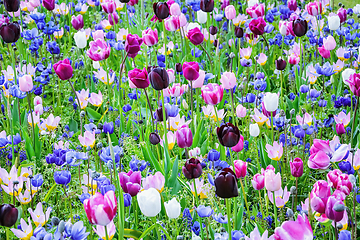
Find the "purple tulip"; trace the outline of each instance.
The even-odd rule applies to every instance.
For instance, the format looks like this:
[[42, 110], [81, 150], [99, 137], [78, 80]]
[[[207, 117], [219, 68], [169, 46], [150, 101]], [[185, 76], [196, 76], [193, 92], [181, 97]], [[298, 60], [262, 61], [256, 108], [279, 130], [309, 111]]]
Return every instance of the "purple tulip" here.
[[333, 221], [338, 222], [342, 220], [344, 215], [344, 210], [341, 211], [337, 210], [342, 208], [337, 205], [343, 205], [342, 201], [338, 200], [335, 196], [332, 196], [328, 198], [326, 206], [325, 213], [326, 217]]
[[188, 126], [184, 125], [183, 126], [179, 128], [176, 132], [176, 137], [178, 145], [181, 148], [187, 148], [191, 147], [191, 146], [193, 142], [193, 136], [191, 130]]
[[198, 79], [199, 75], [199, 66], [197, 62], [184, 62], [183, 67], [182, 65], [183, 74], [186, 80], [192, 81]]
[[195, 45], [200, 45], [204, 40], [204, 36], [203, 34], [197, 26], [196, 28], [192, 29], [188, 32], [187, 36], [190, 42], [194, 44]]
[[42, 4], [44, 8], [48, 10], [49, 11], [53, 11], [55, 8], [55, 0], [43, 0]]
[[74, 28], [74, 29], [79, 30], [83, 28], [84, 26], [83, 16], [81, 14], [77, 16], [72, 16], [71, 23]]
[[129, 57], [134, 58], [135, 58], [138, 53], [141, 49], [141, 46], [143, 42], [143, 39], [141, 38], [136, 34], [132, 35], [133, 34], [128, 34], [126, 37], [125, 47], [125, 51], [127, 52]]
[[301, 158], [296, 158], [291, 162], [290, 163], [290, 167], [292, 176], [297, 177], [301, 177], [303, 174], [303, 162]]
[[140, 171], [136, 171], [134, 172], [130, 170], [128, 173], [123, 172], [119, 173], [119, 178], [120, 184], [122, 188], [125, 193], [129, 193], [132, 197], [136, 196], [140, 191], [141, 187], [141, 173]]

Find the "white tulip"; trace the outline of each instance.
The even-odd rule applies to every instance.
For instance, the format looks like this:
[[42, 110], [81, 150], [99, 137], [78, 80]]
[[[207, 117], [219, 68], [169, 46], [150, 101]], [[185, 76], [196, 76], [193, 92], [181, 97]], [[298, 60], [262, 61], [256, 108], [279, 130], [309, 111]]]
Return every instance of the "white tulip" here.
[[99, 61], [93, 61], [93, 65], [94, 69], [97, 69], [95, 70], [100, 69], [100, 65]]
[[348, 80], [352, 74], [356, 73], [354, 69], [346, 68], [348, 69], [345, 69], [342, 73], [342, 77], [343, 81], [347, 86], [348, 84], [347, 80]]
[[253, 6], [258, 3], [260, 2], [257, 0], [249, 0], [248, 2], [248, 6], [249, 8]]
[[182, 105], [185, 110], [188, 110], [189, 108], [189, 107], [185, 99], [182, 100]]
[[357, 4], [354, 8], [353, 6], [353, 10], [354, 14], [360, 14], [360, 4]]
[[264, 102], [265, 109], [269, 112], [272, 112], [277, 110], [279, 102], [279, 98], [278, 94], [268, 92], [270, 93], [266, 93], [263, 100]]
[[81, 49], [85, 48], [87, 45], [87, 40], [85, 31], [79, 31], [74, 34], [74, 36], [75, 42], [77, 47]]
[[138, 192], [137, 198], [138, 204], [141, 211], [145, 216], [150, 217], [155, 217], [161, 210], [161, 197], [159, 192], [154, 188], [150, 188], [147, 190], [145, 190], [139, 193]]
[[206, 23], [207, 19], [207, 13], [202, 11], [203, 10], [199, 10], [198, 12], [197, 10], [197, 19], [200, 24], [202, 24]]
[[260, 134], [260, 130], [258, 124], [256, 123], [254, 124], [250, 124], [249, 130], [250, 134], [252, 137], [256, 137]]
[[164, 203], [165, 209], [167, 214], [170, 219], [178, 218], [181, 212], [181, 206], [179, 202], [177, 201], [175, 197], [169, 201]]
[[337, 15], [332, 15], [334, 16], [330, 16], [329, 15], [328, 20], [329, 29], [334, 31], [338, 29], [340, 26], [340, 17]]

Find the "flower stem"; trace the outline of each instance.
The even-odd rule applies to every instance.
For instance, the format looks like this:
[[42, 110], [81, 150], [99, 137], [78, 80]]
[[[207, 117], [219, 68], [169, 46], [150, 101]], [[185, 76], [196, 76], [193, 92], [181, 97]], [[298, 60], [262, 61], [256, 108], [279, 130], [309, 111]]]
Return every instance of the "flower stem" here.
[[[78, 105], [78, 106], [81, 112], [81, 106], [80, 101], [76, 92], [74, 88], [72, 82], [71, 84], [70, 78], [68, 81], [71, 87], [73, 92], [75, 95]], [[81, 128], [81, 136], [83, 136], [82, 127]], [[81, 122], [82, 121], [81, 119], [81, 115], [80, 118]]]
[[[193, 181], [194, 185], [195, 201], [195, 207], [198, 207], [198, 196], [196, 186], [196, 182], [194, 177]], [[205, 239], [203, 237], [203, 233], [202, 220], [200, 216], [198, 215], [199, 216], [199, 220], [201, 232], [201, 239]]]
[[240, 180], [239, 178], [240, 182], [244, 198], [245, 204], [247, 209], [249, 220], [250, 221], [251, 214], [249, 208], [246, 196], [245, 190], [243, 184], [241, 177]]
[[108, 231], [107, 230], [107, 226], [106, 225], [104, 226], [105, 230], [106, 240], [109, 240]]
[[230, 218], [231, 214], [231, 198], [226, 198], [226, 206], [227, 214], [228, 224], [227, 222], [228, 227], [228, 231], [229, 239], [231, 238], [231, 229], [232, 231], [231, 224], [231, 216]]
[[[355, 130], [354, 126], [355, 127], [356, 116], [359, 103], [359, 97], [358, 95], [357, 99], [354, 112], [353, 114], [354, 114], [352, 125], [351, 132], [351, 137], [350, 144], [352, 148], [353, 136]], [[353, 165], [353, 162], [352, 163]]]
[[278, 221], [277, 218], [277, 207], [275, 201], [275, 190], [273, 193], [273, 197], [274, 211], [274, 216], [275, 220], [274, 218], [275, 225], [275, 229], [278, 225], [277, 222]]
[[33, 141], [33, 145], [34, 149], [36, 148], [35, 145], [35, 137], [34, 122], [33, 115], [31, 109], [31, 104], [30, 93], [28, 93], [27, 96], [28, 105], [31, 118], [32, 124], [32, 129]]

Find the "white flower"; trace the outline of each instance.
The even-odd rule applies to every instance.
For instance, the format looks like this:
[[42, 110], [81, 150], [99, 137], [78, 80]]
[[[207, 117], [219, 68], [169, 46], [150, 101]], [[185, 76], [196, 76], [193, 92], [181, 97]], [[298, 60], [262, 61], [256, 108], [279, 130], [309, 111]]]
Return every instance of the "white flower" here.
[[137, 198], [138, 204], [141, 211], [145, 216], [150, 217], [155, 217], [161, 210], [161, 200], [160, 193], [154, 188], [150, 188], [147, 190], [145, 190], [139, 193], [138, 192]]
[[360, 4], [357, 4], [357, 5], [353, 7], [353, 10], [354, 14], [360, 14]]
[[347, 86], [348, 84], [347, 80], [348, 80], [352, 74], [356, 73], [354, 69], [346, 68], [348, 69], [345, 69], [342, 73], [342, 77], [343, 81]]
[[330, 16], [329, 15], [328, 20], [329, 29], [334, 31], [338, 29], [340, 26], [340, 17], [337, 15], [332, 15], [334, 16]]
[[202, 24], [206, 23], [207, 19], [207, 13], [202, 11], [203, 10], [199, 10], [198, 12], [197, 10], [197, 19], [200, 24]]
[[258, 124], [256, 123], [254, 124], [250, 124], [249, 130], [250, 134], [252, 137], [256, 137], [260, 134], [260, 130]]
[[279, 98], [278, 94], [274, 93], [266, 93], [264, 97], [264, 104], [265, 108], [268, 112], [272, 112], [277, 110], [279, 102]]
[[74, 34], [74, 36], [75, 42], [77, 47], [81, 49], [85, 48], [87, 45], [87, 40], [85, 31], [79, 31]]
[[180, 214], [181, 210], [181, 206], [180, 204], [175, 197], [169, 201], [164, 203], [165, 209], [167, 214], [170, 219], [178, 218]]

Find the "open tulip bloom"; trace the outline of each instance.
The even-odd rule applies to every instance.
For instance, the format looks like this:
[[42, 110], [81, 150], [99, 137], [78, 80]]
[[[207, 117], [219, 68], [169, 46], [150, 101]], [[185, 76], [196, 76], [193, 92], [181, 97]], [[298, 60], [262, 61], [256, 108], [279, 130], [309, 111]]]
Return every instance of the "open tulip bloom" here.
[[0, 221], [0, 238], [29, 240], [52, 239], [94, 240], [129, 239], [211, 239], [292, 240], [323, 239], [330, 235], [334, 239], [359, 239], [360, 194], [358, 190], [360, 162], [360, 33], [360, 1], [316, 0], [305, 1], [251, 0], [244, 1], [184, 0], [177, 1], [95, 0], [69, 2], [50, 0], [2, 0], [4, 8], [0, 15], [0, 186], [1, 190]]

